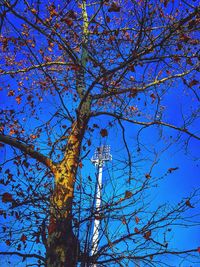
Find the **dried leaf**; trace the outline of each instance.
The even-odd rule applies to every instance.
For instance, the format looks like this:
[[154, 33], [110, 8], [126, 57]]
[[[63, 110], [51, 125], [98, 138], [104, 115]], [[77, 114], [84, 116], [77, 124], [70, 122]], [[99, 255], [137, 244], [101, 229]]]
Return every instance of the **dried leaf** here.
[[35, 140], [37, 137], [36, 135], [32, 134], [30, 136], [31, 139]]
[[125, 197], [126, 199], [132, 197], [133, 193], [127, 190], [125, 193]]
[[170, 169], [169, 167], [168, 172], [171, 173], [179, 168], [177, 167], [173, 167], [171, 168]]
[[10, 246], [11, 244], [10, 240], [6, 240], [5, 242], [7, 246]]
[[152, 102], [150, 103], [154, 103], [154, 102], [156, 99], [156, 95], [153, 93], [151, 93], [150, 97], [152, 98]]
[[37, 14], [37, 10], [33, 8], [32, 7], [31, 11], [33, 14]]
[[109, 9], [108, 8], [108, 12], [119, 12], [121, 8], [119, 7], [121, 6], [119, 6], [114, 2], [113, 1]]
[[148, 173], [146, 173], [145, 176], [148, 180], [149, 179], [151, 178], [151, 175]]
[[149, 239], [151, 235], [151, 231], [146, 232], [144, 235], [144, 237], [147, 241]]
[[109, 23], [110, 23], [111, 20], [110, 17], [106, 16], [106, 22]]
[[135, 216], [135, 220], [137, 224], [138, 224], [140, 220], [139, 217]]
[[100, 133], [102, 137], [104, 137], [108, 136], [108, 131], [105, 129], [101, 129]]
[[20, 242], [21, 240], [24, 244], [27, 239], [27, 236], [23, 234], [22, 235], [20, 239]]
[[72, 10], [70, 10], [67, 15], [68, 15], [68, 17], [74, 20], [77, 18], [77, 13], [76, 13]]
[[14, 201], [13, 200], [12, 195], [11, 194], [6, 192], [6, 194], [5, 192], [2, 196], [2, 202], [6, 203]]
[[79, 164], [80, 169], [81, 168], [83, 167], [83, 163], [81, 161]]
[[21, 102], [21, 96], [20, 95], [15, 98], [15, 99], [18, 104], [22, 103]]
[[135, 233], [139, 233], [139, 229], [136, 227], [135, 226], [134, 231]]
[[72, 26], [73, 24], [73, 23], [72, 19], [67, 18], [63, 18], [61, 21], [65, 22], [68, 26]]
[[193, 79], [194, 80], [190, 81], [189, 86], [191, 87], [198, 84], [199, 82], [197, 80]]
[[14, 96], [15, 94], [16, 93], [12, 90], [11, 89], [8, 93], [8, 96]]
[[137, 111], [138, 109], [138, 108], [134, 106], [131, 106], [129, 107], [131, 111]]
[[193, 208], [195, 207], [191, 205], [190, 200], [187, 200], [185, 203], [188, 207]]
[[126, 219], [123, 215], [122, 220], [122, 222], [125, 226], [127, 224]]
[[179, 61], [180, 63], [180, 57], [176, 55], [173, 56], [174, 61], [178, 63]]

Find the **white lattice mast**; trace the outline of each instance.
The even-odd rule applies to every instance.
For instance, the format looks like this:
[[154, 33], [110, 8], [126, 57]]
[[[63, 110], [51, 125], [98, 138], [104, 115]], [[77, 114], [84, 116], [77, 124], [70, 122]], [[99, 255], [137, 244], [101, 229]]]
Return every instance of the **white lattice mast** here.
[[[97, 184], [95, 200], [96, 206], [94, 225], [92, 243], [92, 248], [91, 255], [97, 254], [98, 250], [99, 237], [100, 223], [100, 217], [98, 213], [99, 213], [101, 206], [101, 199], [102, 179], [102, 175], [104, 163], [107, 161], [111, 161], [112, 159], [112, 157], [110, 153], [110, 146], [106, 145], [102, 145], [96, 149], [95, 153], [91, 160], [97, 168]], [[94, 264], [93, 267], [95, 267], [98, 265]]]

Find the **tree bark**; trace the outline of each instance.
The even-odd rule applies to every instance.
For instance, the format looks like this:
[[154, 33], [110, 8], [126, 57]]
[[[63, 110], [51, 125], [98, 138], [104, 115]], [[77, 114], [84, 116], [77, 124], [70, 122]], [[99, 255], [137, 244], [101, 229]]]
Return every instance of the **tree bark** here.
[[79, 243], [73, 232], [72, 225], [72, 213], [74, 190], [74, 186], [76, 179], [76, 175], [79, 162], [79, 158], [82, 141], [85, 130], [87, 126], [88, 118], [85, 118], [77, 121], [73, 124], [71, 133], [69, 137], [64, 159], [54, 170], [55, 180], [55, 186], [54, 191], [51, 198], [50, 211], [50, 220], [48, 229], [47, 250], [46, 257], [47, 267], [72, 267], [76, 266], [78, 260], [79, 254]]

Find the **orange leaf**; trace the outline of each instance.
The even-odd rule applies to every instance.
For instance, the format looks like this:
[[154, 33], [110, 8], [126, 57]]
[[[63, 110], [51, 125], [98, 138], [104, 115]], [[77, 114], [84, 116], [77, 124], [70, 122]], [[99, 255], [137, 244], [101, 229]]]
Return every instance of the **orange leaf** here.
[[15, 99], [18, 104], [22, 103], [21, 102], [21, 96], [17, 96]]
[[37, 138], [37, 136], [32, 134], [30, 136], [32, 140], [33, 138], [33, 140]]
[[33, 8], [32, 7], [31, 11], [33, 14], [37, 14], [37, 10]]
[[139, 109], [137, 107], [131, 106], [129, 107], [131, 111], [137, 111]]

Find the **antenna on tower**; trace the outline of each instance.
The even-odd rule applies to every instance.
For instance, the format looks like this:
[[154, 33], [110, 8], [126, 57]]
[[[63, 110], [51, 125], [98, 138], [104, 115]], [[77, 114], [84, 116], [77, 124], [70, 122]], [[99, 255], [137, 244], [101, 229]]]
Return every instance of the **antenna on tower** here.
[[[112, 160], [112, 156], [110, 153], [110, 146], [108, 145], [102, 145], [96, 149], [94, 155], [91, 159], [91, 161], [95, 166], [97, 169], [97, 185], [95, 198], [96, 206], [95, 214], [94, 225], [92, 241], [92, 247], [91, 254], [92, 256], [98, 252], [99, 235], [100, 225], [100, 216], [99, 212], [101, 207], [101, 195], [102, 183], [102, 179], [103, 165], [104, 167], [106, 161], [110, 161]], [[97, 267], [96, 263], [95, 265], [94, 263], [93, 267]]]

